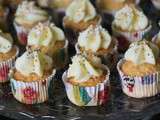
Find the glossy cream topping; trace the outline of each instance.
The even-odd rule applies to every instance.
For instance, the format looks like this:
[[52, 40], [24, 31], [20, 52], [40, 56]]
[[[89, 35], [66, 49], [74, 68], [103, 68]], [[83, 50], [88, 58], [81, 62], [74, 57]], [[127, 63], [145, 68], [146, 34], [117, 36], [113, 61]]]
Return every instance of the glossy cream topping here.
[[13, 44], [13, 40], [10, 34], [6, 33], [3, 33], [1, 30], [0, 33], [0, 53], [5, 53], [9, 52], [12, 48]]
[[69, 78], [73, 77], [74, 78], [79, 82], [84, 82], [88, 80], [92, 77], [97, 77], [101, 75], [102, 75], [103, 71], [97, 67], [95, 67], [96, 65], [101, 64], [101, 60], [98, 58], [94, 56], [91, 60], [90, 58], [90, 60], [85, 57], [81, 55], [77, 55], [72, 58], [72, 63], [69, 67], [67, 77]]
[[59, 28], [57, 27], [52, 23], [46, 22], [48, 23], [40, 23], [33, 28], [32, 29], [29, 33], [28, 38], [28, 44], [29, 46], [33, 45], [40, 46], [46, 46], [55, 45], [53, 44], [57, 41], [63, 41], [65, 40], [65, 36], [63, 31]]
[[35, 74], [41, 77], [42, 76], [44, 75], [44, 71], [50, 70], [52, 67], [52, 59], [48, 56], [43, 54], [43, 53], [36, 51], [26, 51], [23, 55], [18, 58], [17, 59], [15, 65], [16, 70], [20, 72], [22, 74], [26, 76], [29, 76], [31, 74]]
[[94, 52], [98, 51], [100, 49], [108, 49], [111, 43], [111, 37], [108, 32], [108, 31], [103, 28], [100, 26], [93, 27], [92, 24], [89, 28], [84, 31], [80, 33], [78, 40], [78, 45], [81, 47], [85, 48], [85, 50], [90, 50]]
[[115, 14], [115, 18], [113, 22], [113, 25], [116, 26], [116, 27], [126, 31], [133, 31], [144, 30], [148, 25], [149, 24], [148, 21], [147, 17], [145, 16], [143, 12], [135, 8], [135, 6], [131, 5], [126, 5], [125, 7], [121, 9]]
[[143, 41], [138, 41], [131, 44], [128, 50], [126, 51], [125, 56], [125, 60], [131, 61], [136, 64], [138, 65], [141, 64], [146, 63], [155, 65], [158, 57], [159, 55], [159, 48], [157, 46], [150, 42], [145, 40], [141, 40]]
[[86, 21], [84, 22], [91, 20], [95, 18], [97, 13], [96, 12], [95, 8], [94, 7], [89, 0], [74, 0], [68, 7], [66, 11], [66, 16], [70, 19], [77, 23], [81, 21]]
[[23, 1], [18, 7], [18, 8], [15, 15], [15, 21], [20, 24], [23, 23], [29, 23], [33, 24], [38, 22], [40, 21], [44, 21], [48, 19], [48, 15], [46, 11], [43, 10], [35, 5], [35, 2], [31, 1], [30, 2], [28, 1]]

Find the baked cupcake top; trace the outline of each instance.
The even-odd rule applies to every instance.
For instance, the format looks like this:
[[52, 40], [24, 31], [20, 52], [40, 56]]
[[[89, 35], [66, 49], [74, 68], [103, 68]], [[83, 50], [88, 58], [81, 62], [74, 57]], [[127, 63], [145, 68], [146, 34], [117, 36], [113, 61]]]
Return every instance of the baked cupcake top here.
[[103, 26], [99, 26], [93, 27], [92, 25], [87, 28], [89, 29], [84, 30], [86, 31], [81, 32], [78, 38], [78, 44], [79, 46], [84, 48], [85, 50], [89, 50], [93, 52], [96, 52], [101, 49], [108, 49], [110, 47], [112, 40], [111, 36], [109, 35], [108, 31], [103, 28], [101, 27]]
[[66, 15], [68, 18], [76, 23], [78, 23], [82, 21], [85, 21], [86, 22], [95, 18], [97, 14], [95, 9], [94, 7], [89, 0], [74, 0], [68, 7], [66, 11]]
[[98, 67], [98, 65], [102, 64], [101, 63], [101, 60], [97, 57], [93, 56], [95, 57], [91, 56], [93, 57], [90, 59], [82, 55], [78, 54], [79, 55], [75, 55], [72, 59], [72, 64], [70, 64], [67, 74], [67, 78], [74, 78], [74, 82], [75, 80], [78, 84], [79, 83], [85, 82], [92, 78], [101, 76], [102, 74], [103, 76], [103, 70]]
[[3, 53], [4, 54], [8, 52], [12, 49], [13, 45], [13, 40], [10, 34], [6, 33], [3, 33], [1, 30], [0, 32], [0, 53]]
[[44, 76], [45, 72], [51, 70], [52, 68], [52, 64], [53, 64], [52, 60], [49, 56], [45, 55], [38, 51], [28, 51], [30, 50], [26, 51], [23, 55], [18, 58], [17, 59], [15, 63], [15, 67], [16, 71], [20, 72], [21, 75], [26, 76], [32, 76], [30, 75], [35, 74], [37, 76], [39, 76], [39, 78], [43, 76]]
[[16, 23], [20, 24], [21, 25], [26, 25], [30, 27], [31, 26], [32, 26], [38, 22], [42, 21], [46, 21], [49, 17], [46, 11], [43, 10], [35, 5], [35, 2], [31, 1], [30, 2], [28, 1], [23, 1], [18, 7], [18, 8], [15, 15], [15, 19]]
[[44, 46], [48, 47], [51, 46], [55, 46], [53, 45], [57, 42], [55, 41], [65, 41], [65, 37], [64, 33], [60, 28], [56, 27], [53, 23], [47, 22], [45, 23], [40, 23], [38, 24], [34, 27], [32, 29], [29, 33], [28, 38], [28, 46]]
[[116, 11], [115, 17], [113, 23], [114, 26], [119, 29], [123, 31], [129, 31], [131, 32], [143, 30], [148, 26], [149, 22], [147, 18], [143, 12], [139, 10], [133, 5], [125, 5], [124, 7], [117, 12]]
[[144, 63], [151, 64], [155, 65], [157, 62], [159, 55], [159, 48], [157, 46], [150, 42], [145, 40], [141, 40], [143, 41], [138, 41], [131, 44], [129, 48], [126, 52], [124, 56], [124, 59], [128, 61], [130, 61], [137, 65], [144, 64]]

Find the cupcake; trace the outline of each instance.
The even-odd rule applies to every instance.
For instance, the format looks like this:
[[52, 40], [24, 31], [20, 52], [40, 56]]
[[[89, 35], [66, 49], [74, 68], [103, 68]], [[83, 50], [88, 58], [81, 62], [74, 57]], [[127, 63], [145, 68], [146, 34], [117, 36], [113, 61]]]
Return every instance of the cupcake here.
[[18, 58], [17, 59], [15, 63], [15, 68], [11, 70], [10, 75], [11, 87], [13, 95], [19, 102], [27, 104], [34, 104], [41, 103], [47, 100], [48, 98], [48, 88], [50, 84], [50, 82], [53, 78], [55, 74], [55, 71], [52, 66], [53, 66], [53, 62], [51, 58], [48, 56], [38, 51], [26, 51], [23, 55]]
[[22, 45], [26, 45], [27, 41], [27, 37], [28, 33], [31, 29], [33, 27], [39, 22], [44, 22], [49, 20], [49, 17], [46, 11], [43, 10], [36, 6], [35, 7], [35, 2], [31, 1], [30, 2], [26, 1], [23, 1], [18, 7], [18, 8], [15, 14], [14, 24], [16, 32], [17, 32], [17, 36], [20, 44]]
[[60, 68], [65, 66], [67, 62], [68, 54], [68, 40], [65, 39], [65, 37], [64, 33], [60, 28], [56, 27], [53, 23], [48, 22], [46, 23], [40, 23], [38, 24], [34, 27], [32, 29], [29, 33], [28, 35], [27, 46], [32, 50], [39, 50], [43, 53], [48, 55], [53, 58], [54, 66], [54, 67], [59, 68], [60, 66]]
[[13, 68], [14, 66], [15, 60], [18, 55], [19, 51], [18, 47], [14, 46], [13, 44], [13, 40], [10, 34], [6, 33], [3, 33], [1, 30], [0, 32], [0, 83], [8, 82], [9, 78], [8, 80], [8, 76], [9, 70]]
[[150, 97], [154, 96], [159, 93], [159, 81], [160, 69], [160, 65], [159, 50], [157, 46], [152, 43], [145, 40], [141, 40], [143, 41], [137, 41], [132, 43], [129, 48], [126, 52], [123, 59], [120, 60], [117, 66], [120, 76], [121, 79], [122, 89], [125, 94], [131, 97], [138, 98]]
[[78, 33], [84, 30], [90, 26], [91, 25], [95, 26], [96, 25], [101, 23], [101, 18], [97, 13], [94, 7], [89, 0], [74, 0], [69, 6], [66, 11], [66, 14], [63, 20], [63, 25], [65, 29], [66, 33], [67, 36], [70, 43], [70, 44], [74, 46], [77, 41], [76, 40], [78, 36]]
[[152, 2], [152, 3], [156, 9], [160, 10], [160, 1], [158, 0], [151, 0]]
[[79, 34], [78, 41], [76, 45], [76, 49], [77, 53], [82, 53], [93, 54], [99, 56], [102, 60], [103, 64], [107, 65], [110, 69], [113, 69], [113, 66], [114, 68], [117, 61], [117, 41], [113, 38], [110, 35], [107, 30], [106, 30], [100, 26], [95, 26], [95, 27], [91, 25], [90, 27], [89, 27], [84, 31]]
[[119, 42], [119, 50], [121, 51], [125, 51], [128, 47], [130, 43], [134, 41], [140, 40], [145, 36], [143, 35], [149, 32], [151, 28], [151, 23], [150, 25], [149, 21], [142, 11], [138, 10], [135, 6], [131, 5], [126, 5], [126, 6], [118, 11], [115, 15], [114, 22], [113, 20], [112, 27], [113, 33], [116, 38], [117, 36], [117, 38]]
[[101, 64], [101, 60], [97, 57], [96, 56], [92, 56], [92, 58], [88, 58], [80, 54], [76, 55], [72, 58], [72, 63], [73, 64], [69, 65], [69, 69], [65, 72], [64, 73], [62, 77], [65, 87], [68, 98], [72, 103], [78, 106], [96, 106], [100, 105], [105, 104], [108, 99], [109, 95], [109, 77], [110, 73], [108, 68], [105, 66]]

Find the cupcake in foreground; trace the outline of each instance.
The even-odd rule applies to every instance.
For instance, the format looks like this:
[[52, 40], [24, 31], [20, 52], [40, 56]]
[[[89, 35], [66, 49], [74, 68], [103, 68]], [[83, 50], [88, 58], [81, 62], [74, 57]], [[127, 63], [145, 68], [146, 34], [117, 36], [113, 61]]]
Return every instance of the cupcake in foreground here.
[[151, 0], [156, 9], [160, 10], [160, 1], [158, 0]]
[[53, 23], [47, 22], [45, 23], [40, 23], [38, 24], [34, 27], [32, 29], [29, 33], [28, 38], [27, 45], [30, 49], [35, 50], [39, 50], [43, 53], [48, 55], [53, 58], [54, 66], [55, 67], [61, 67], [65, 66], [68, 60], [68, 40], [65, 39], [65, 37], [64, 33], [60, 28], [56, 27]]
[[39, 22], [44, 22], [49, 20], [49, 18], [48, 13], [35, 5], [35, 2], [31, 1], [30, 2], [26, 1], [23, 1], [18, 7], [15, 14], [14, 24], [15, 30], [16, 30], [18, 39], [20, 44], [22, 45], [26, 45], [27, 41], [27, 37], [28, 33], [32, 28], [33, 27]]
[[114, 36], [116, 36], [119, 42], [119, 50], [121, 51], [125, 51], [128, 47], [131, 42], [143, 39], [144, 35], [148, 32], [149, 32], [151, 28], [151, 24], [150, 24], [148, 19], [144, 14], [142, 11], [138, 10], [135, 6], [131, 5], [126, 5], [125, 7], [118, 11], [115, 15], [115, 16], [114, 20], [112, 24], [112, 28]]
[[69, 69], [65, 72], [64, 73], [62, 77], [66, 90], [67, 95], [69, 100], [74, 104], [80, 106], [96, 106], [100, 105], [105, 104], [108, 99], [109, 95], [109, 78], [110, 74], [109, 69], [105, 66], [101, 64], [101, 60], [97, 57], [96, 56], [92, 56], [92, 58], [88, 58], [82, 55], [78, 54], [79, 55], [75, 55], [72, 59], [72, 63], [69, 67]]
[[107, 30], [106, 30], [99, 25], [100, 26], [95, 26], [95, 27], [91, 25], [89, 28], [79, 34], [78, 41], [78, 42], [75, 47], [76, 47], [76, 49], [77, 53], [81, 53], [94, 54], [98, 56], [102, 59], [102, 63], [106, 64], [111, 70], [115, 65], [117, 61], [117, 41], [113, 38], [110, 35]]
[[90, 26], [91, 25], [95, 26], [96, 25], [100, 24], [101, 23], [101, 19], [100, 15], [97, 14], [96, 10], [89, 0], [74, 0], [69, 6], [66, 11], [66, 15], [63, 20], [63, 25], [66, 31], [67, 36], [69, 40], [71, 40], [72, 41], [68, 41], [73, 45], [75, 45], [77, 37], [78, 37], [78, 33], [84, 30]]
[[10, 34], [6, 33], [3, 33], [1, 30], [0, 33], [0, 83], [3, 83], [8, 81], [9, 80], [8, 77], [9, 70], [13, 68], [14, 66], [15, 60], [18, 55], [19, 51], [18, 47], [13, 45], [13, 40]]
[[159, 93], [159, 83], [160, 67], [159, 50], [157, 46], [152, 43], [145, 40], [141, 40], [143, 41], [138, 41], [131, 44], [129, 48], [126, 52], [124, 56], [124, 59], [120, 60], [117, 66], [117, 68], [119, 72], [121, 80], [122, 88], [123, 92], [127, 95], [131, 97], [138, 98], [150, 97], [154, 96]]
[[11, 70], [10, 77], [12, 92], [14, 97], [19, 101], [26, 104], [32, 104], [41, 103], [47, 100], [48, 98], [48, 88], [50, 84], [50, 82], [53, 78], [55, 74], [55, 71], [52, 66], [53, 66], [53, 62], [51, 58], [49, 56], [45, 55], [38, 51], [26, 51], [21, 57], [17, 58], [15, 65], [15, 68]]

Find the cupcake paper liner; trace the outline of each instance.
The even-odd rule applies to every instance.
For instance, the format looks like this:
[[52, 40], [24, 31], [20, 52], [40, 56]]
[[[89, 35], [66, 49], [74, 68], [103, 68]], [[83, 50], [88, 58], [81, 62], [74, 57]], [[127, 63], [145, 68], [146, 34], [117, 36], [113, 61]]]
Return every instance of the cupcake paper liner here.
[[127, 95], [134, 98], [139, 98], [152, 97], [158, 94], [160, 89], [160, 80], [159, 82], [160, 73], [158, 72], [144, 76], [139, 77], [139, 76], [132, 77], [130, 76], [125, 75], [121, 69], [121, 65], [123, 64], [123, 60], [120, 60], [118, 64], [117, 63], [117, 68], [121, 79], [121, 83], [123, 92]]
[[74, 104], [78, 106], [97, 106], [105, 104], [108, 101], [109, 97], [109, 88], [110, 90], [109, 85], [110, 85], [109, 80], [109, 76], [110, 74], [108, 69], [107, 68], [108, 73], [106, 77], [106, 80], [103, 81], [103, 83], [100, 83], [95, 86], [89, 87], [85, 86], [87, 87], [82, 86], [74, 85], [68, 82], [67, 79], [67, 71], [63, 73], [62, 79], [64, 83], [66, 92], [69, 100]]
[[65, 66], [68, 62], [68, 40], [65, 41], [65, 46], [62, 48], [58, 50], [54, 53], [53, 54], [52, 59], [53, 57], [54, 64], [55, 66], [53, 67], [60, 68], [66, 67]]
[[17, 57], [19, 53], [19, 49], [20, 48], [16, 47], [17, 50], [16, 55], [9, 59], [5, 61], [1, 62], [0, 63], [0, 83], [4, 83], [9, 81], [9, 76], [8, 76], [10, 69], [12, 69], [14, 66], [16, 57]]
[[53, 78], [55, 75], [56, 71], [54, 70], [52, 74], [53, 75], [51, 75], [47, 78], [46, 79], [37, 81], [29, 82], [18, 81], [13, 78], [11, 74], [11, 88], [13, 96], [20, 102], [26, 104], [36, 104], [46, 102], [44, 101], [48, 100], [48, 90], [50, 83], [50, 82]]
[[145, 34], [149, 32], [151, 30], [152, 26], [151, 24], [145, 29], [141, 31], [133, 32], [124, 32], [117, 29], [116, 29], [114, 25], [112, 23], [112, 28], [113, 34], [118, 40], [119, 48], [118, 46], [119, 50], [123, 50], [122, 51], [127, 49], [128, 48], [130, 43], [135, 41], [142, 40]]

